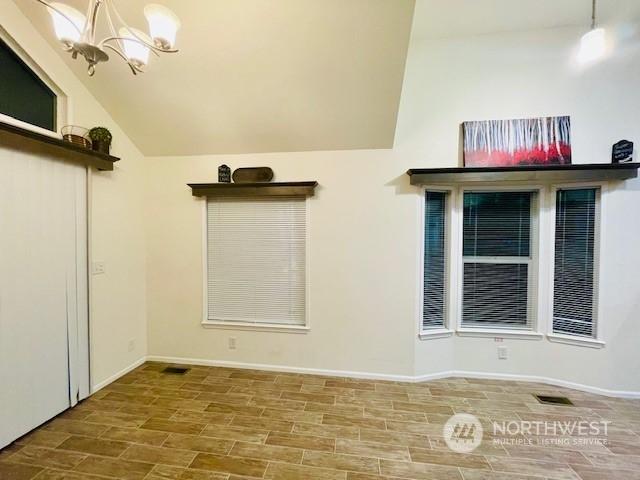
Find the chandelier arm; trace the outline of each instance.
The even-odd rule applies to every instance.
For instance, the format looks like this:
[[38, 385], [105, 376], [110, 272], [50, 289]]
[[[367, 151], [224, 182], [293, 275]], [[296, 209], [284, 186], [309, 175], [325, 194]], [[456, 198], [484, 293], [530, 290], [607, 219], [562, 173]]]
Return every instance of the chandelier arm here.
[[87, 19], [87, 23], [85, 28], [85, 32], [86, 36], [85, 41], [93, 45], [95, 44], [95, 38], [96, 28], [98, 17], [99, 11], [103, 4], [103, 0], [90, 0], [88, 6]]
[[159, 53], [176, 53], [180, 50], [174, 49], [167, 50], [160, 48], [155, 45], [145, 41], [137, 36], [136, 37], [134, 32], [129, 32], [136, 38], [122, 37], [120, 36], [108, 37], [102, 40], [99, 45], [101, 47], [107, 43], [111, 41], [118, 41], [119, 44], [122, 41], [133, 41], [139, 43], [144, 46], [149, 48], [152, 52], [158, 56]]
[[[118, 37], [118, 32], [113, 21], [110, 10], [111, 3], [109, 1], [107, 4], [106, 10], [105, 8], [107, 21], [113, 38]], [[118, 39], [117, 44], [120, 51], [124, 51], [124, 45], [122, 41]], [[109, 39], [103, 39], [100, 44], [104, 44]]]
[[46, 0], [35, 0], [37, 1], [50, 9], [54, 11], [66, 19], [82, 37], [83, 33], [75, 24], [69, 16], [64, 13], [59, 9], [53, 6]]
[[121, 57], [127, 64], [130, 68], [131, 69], [133, 74], [137, 75], [138, 72], [143, 73], [143, 70], [133, 65], [125, 55], [115, 47], [107, 44], [108, 45], [104, 45], [104, 48], [111, 50]]
[[119, 46], [121, 41], [129, 41], [138, 43], [150, 49], [152, 53], [159, 57], [159, 52], [166, 52], [153, 46], [137, 38], [119, 37], [108, 37], [100, 42], [99, 47], [102, 48], [114, 48], [106, 42], [114, 41], [118, 41]]

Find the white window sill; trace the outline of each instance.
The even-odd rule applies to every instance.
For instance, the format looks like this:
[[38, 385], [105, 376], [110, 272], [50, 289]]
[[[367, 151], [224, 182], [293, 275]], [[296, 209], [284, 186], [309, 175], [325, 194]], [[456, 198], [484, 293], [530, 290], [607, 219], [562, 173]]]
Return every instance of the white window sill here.
[[443, 338], [449, 337], [453, 335], [454, 331], [446, 329], [433, 329], [431, 330], [424, 330], [420, 332], [418, 336], [421, 340], [425, 340]]
[[600, 349], [605, 347], [605, 342], [591, 338], [587, 338], [577, 337], [567, 335], [559, 334], [547, 334], [548, 340], [555, 343], [559, 343], [571, 345], [591, 348]]
[[457, 329], [457, 334], [464, 337], [501, 338], [506, 338], [528, 340], [541, 340], [545, 337], [541, 333], [530, 331], [504, 330], [495, 329]]
[[7, 115], [0, 113], [0, 121], [23, 129], [28, 130], [54, 138], [58, 139], [62, 139], [62, 135], [55, 131], [51, 131], [41, 127], [28, 123]]
[[275, 324], [262, 324], [233, 322], [223, 322], [206, 320], [208, 321], [202, 321], [201, 324], [204, 328], [211, 328], [235, 330], [262, 331], [289, 333], [305, 334], [310, 331], [310, 327], [306, 326]]

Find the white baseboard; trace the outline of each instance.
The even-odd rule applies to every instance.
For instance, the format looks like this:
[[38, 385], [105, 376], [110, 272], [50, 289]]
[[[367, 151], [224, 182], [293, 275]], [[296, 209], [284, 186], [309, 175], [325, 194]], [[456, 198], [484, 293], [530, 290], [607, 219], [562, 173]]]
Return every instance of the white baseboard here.
[[151, 361], [180, 364], [262, 370], [276, 372], [295, 373], [328, 376], [415, 383], [447, 378], [473, 378], [542, 383], [586, 392], [605, 396], [634, 399], [640, 398], [640, 392], [611, 390], [547, 377], [523, 375], [462, 371], [446, 371], [423, 375], [414, 376], [338, 370], [318, 369], [265, 364], [257, 364], [238, 362], [151, 355], [146, 357], [146, 361]]
[[456, 378], [461, 376], [455, 371], [444, 371], [428, 374], [414, 376], [412, 382], [417, 383], [425, 382], [437, 380], [448, 378]]
[[640, 398], [640, 392], [634, 391], [624, 391], [604, 389], [599, 387], [591, 386], [567, 381], [548, 377], [523, 375], [491, 373], [464, 371], [454, 371], [452, 376], [483, 379], [490, 379], [511, 381], [534, 382], [547, 384], [586, 392], [605, 396], [632, 399], [636, 399]]
[[176, 357], [158, 356], [151, 355], [147, 357], [147, 361], [152, 361], [168, 363], [178, 363], [182, 364], [232, 368], [261, 370], [288, 373], [295, 373], [326, 376], [343, 377], [364, 379], [393, 381], [410, 382], [414, 382], [414, 377], [409, 376], [352, 371], [336, 370], [318, 369], [265, 364], [256, 364], [240, 362]]
[[135, 361], [135, 362], [101, 382], [92, 386], [91, 394], [93, 394], [110, 384], [119, 378], [125, 375], [131, 371], [145, 363], [147, 360], [146, 356], [141, 358]]

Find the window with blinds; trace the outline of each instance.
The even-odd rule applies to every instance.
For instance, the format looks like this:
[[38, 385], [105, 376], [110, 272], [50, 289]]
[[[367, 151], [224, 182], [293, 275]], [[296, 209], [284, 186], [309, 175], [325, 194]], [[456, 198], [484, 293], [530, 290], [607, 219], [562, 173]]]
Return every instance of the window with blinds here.
[[448, 193], [435, 191], [425, 191], [424, 245], [423, 297], [423, 313], [422, 326], [423, 330], [445, 328], [447, 265], [446, 254], [447, 236], [447, 199]]
[[236, 322], [258, 324], [305, 325], [306, 241], [306, 199], [302, 197], [245, 197], [239, 198], [209, 198], [207, 205], [207, 284], [208, 320], [218, 322]]
[[596, 213], [598, 189], [589, 187], [588, 189], [574, 189], [558, 190], [556, 194], [554, 287], [553, 300], [553, 332], [584, 337], [596, 337], [594, 317], [595, 306], [594, 283], [594, 268], [596, 229]]
[[532, 242], [534, 224], [533, 217], [536, 192], [465, 192], [463, 206], [463, 251], [462, 326], [466, 328], [532, 329], [531, 299], [531, 289], [534, 264]]

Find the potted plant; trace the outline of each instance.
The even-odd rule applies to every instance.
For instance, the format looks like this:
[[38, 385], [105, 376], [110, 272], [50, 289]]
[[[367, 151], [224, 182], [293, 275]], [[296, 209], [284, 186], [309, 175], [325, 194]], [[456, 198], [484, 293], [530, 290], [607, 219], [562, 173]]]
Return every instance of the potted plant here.
[[89, 137], [92, 142], [92, 146], [93, 150], [103, 153], [108, 154], [110, 153], [110, 147], [112, 139], [112, 136], [109, 130], [103, 127], [95, 127], [89, 130]]

